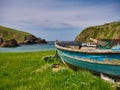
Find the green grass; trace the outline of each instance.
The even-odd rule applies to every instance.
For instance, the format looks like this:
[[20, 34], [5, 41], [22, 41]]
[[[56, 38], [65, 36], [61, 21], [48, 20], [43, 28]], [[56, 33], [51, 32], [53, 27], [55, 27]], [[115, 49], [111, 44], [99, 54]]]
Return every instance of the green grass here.
[[14, 29], [2, 26], [0, 26], [0, 35], [4, 40], [15, 39], [18, 41], [23, 41], [25, 36], [30, 36], [32, 35], [26, 32], [21, 31]]
[[113, 23], [108, 23], [103, 25], [95, 26], [91, 26], [87, 28], [84, 29], [75, 39], [75, 41], [87, 42], [91, 42], [90, 41], [89, 37], [90, 39], [91, 37], [97, 39], [119, 39], [120, 35], [120, 22], [111, 22]]
[[115, 90], [115, 87], [112, 87], [112, 84], [109, 83], [100, 79], [99, 77], [95, 76], [93, 76], [90, 72], [86, 71], [74, 71], [68, 68], [62, 64], [60, 64], [61, 69], [57, 72], [53, 72], [51, 68], [51, 64], [61, 62], [57, 59], [50, 59], [54, 61], [48, 62], [44, 61], [43, 58], [43, 57], [56, 54], [55, 53], [55, 51], [43, 51], [39, 52], [33, 52], [15, 53], [0, 53], [0, 90]]

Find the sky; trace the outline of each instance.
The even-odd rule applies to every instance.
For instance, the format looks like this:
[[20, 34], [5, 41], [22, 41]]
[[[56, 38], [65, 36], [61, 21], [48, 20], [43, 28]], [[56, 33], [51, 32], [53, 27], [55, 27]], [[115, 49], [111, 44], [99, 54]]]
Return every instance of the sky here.
[[28, 32], [38, 37], [40, 37], [45, 39], [48, 41], [59, 40], [63, 41], [74, 40], [77, 35], [84, 29], [90, 26], [101, 25], [105, 23], [113, 22], [116, 21], [120, 21], [120, 0], [0, 0], [0, 24], [1, 26], [5, 26], [23, 31]]

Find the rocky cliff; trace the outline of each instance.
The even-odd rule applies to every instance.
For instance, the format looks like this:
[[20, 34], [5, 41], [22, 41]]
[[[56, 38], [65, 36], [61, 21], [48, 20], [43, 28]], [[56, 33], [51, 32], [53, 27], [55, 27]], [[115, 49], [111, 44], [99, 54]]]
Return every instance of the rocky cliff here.
[[107, 23], [103, 25], [96, 26], [92, 26], [85, 29], [75, 38], [75, 41], [88, 42], [90, 41], [90, 38], [101, 39], [120, 39], [120, 22], [113, 22], [111, 23]]
[[47, 43], [47, 41], [46, 40], [41, 38], [37, 38], [37, 37], [29, 33], [17, 30], [2, 26], [0, 26], [0, 46], [5, 47], [11, 47], [18, 46], [20, 44], [27, 44], [42, 43]]

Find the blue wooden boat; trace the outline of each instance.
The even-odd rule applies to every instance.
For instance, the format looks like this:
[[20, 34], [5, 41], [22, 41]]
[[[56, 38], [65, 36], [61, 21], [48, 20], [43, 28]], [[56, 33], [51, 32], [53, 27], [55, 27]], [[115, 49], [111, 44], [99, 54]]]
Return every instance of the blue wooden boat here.
[[120, 78], [120, 48], [119, 50], [113, 49], [105, 49], [107, 50], [101, 49], [97, 49], [94, 47], [88, 47], [90, 46], [84, 47], [84, 46], [79, 49], [79, 48], [76, 47], [78, 46], [68, 46], [64, 44], [60, 43], [56, 42], [58, 43], [55, 43], [55, 46], [57, 50], [58, 54], [61, 58], [64, 63], [67, 63], [74, 66], [85, 69], [89, 70], [94, 72], [101, 73], [113, 76], [118, 77]]

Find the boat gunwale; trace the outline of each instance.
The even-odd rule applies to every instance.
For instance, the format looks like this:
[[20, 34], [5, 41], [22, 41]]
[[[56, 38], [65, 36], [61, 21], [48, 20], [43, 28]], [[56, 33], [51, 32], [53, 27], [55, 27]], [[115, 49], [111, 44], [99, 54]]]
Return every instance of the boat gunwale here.
[[120, 54], [120, 52], [116, 51], [112, 52], [111, 50], [102, 52], [93, 51], [91, 50], [92, 51], [88, 50], [90, 51], [84, 50], [78, 50], [65, 47], [59, 45], [55, 43], [55, 47], [59, 49], [73, 52], [78, 52], [91, 54]]

